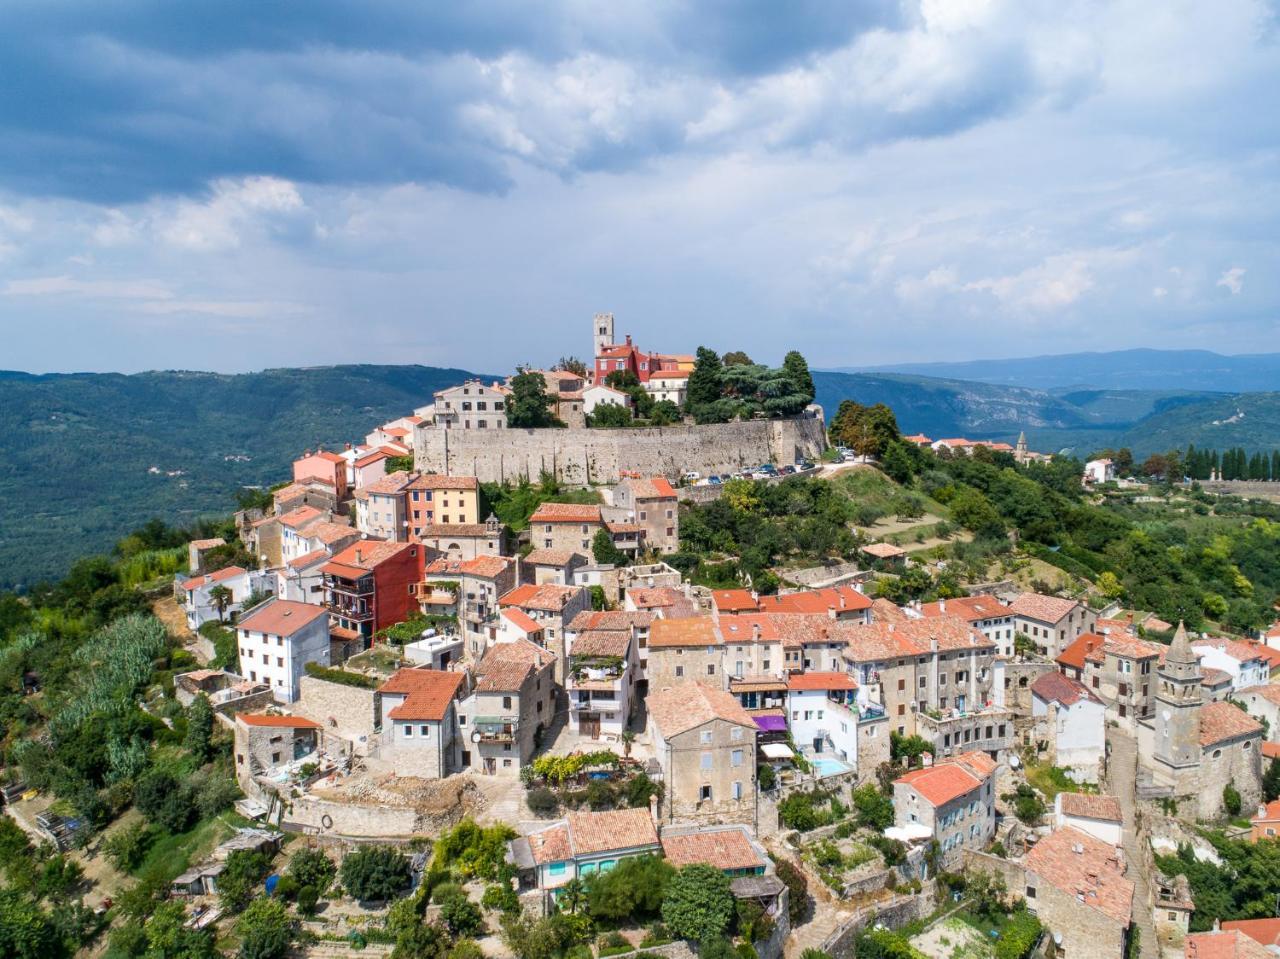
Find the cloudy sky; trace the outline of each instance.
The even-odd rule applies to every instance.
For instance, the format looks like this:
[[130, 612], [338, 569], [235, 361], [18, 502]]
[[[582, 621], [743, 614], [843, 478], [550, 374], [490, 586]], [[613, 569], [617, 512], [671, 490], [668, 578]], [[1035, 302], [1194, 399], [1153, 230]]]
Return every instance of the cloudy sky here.
[[701, 343], [772, 359], [797, 346], [819, 367], [1145, 346], [1280, 351], [1280, 9], [1262, 0], [798, 0], [443, 3], [81, 2], [7, 0], [0, 9], [0, 368], [33, 370], [246, 369], [345, 362], [410, 362], [494, 371], [588, 352], [591, 314], [610, 310], [645, 348], [684, 352]]

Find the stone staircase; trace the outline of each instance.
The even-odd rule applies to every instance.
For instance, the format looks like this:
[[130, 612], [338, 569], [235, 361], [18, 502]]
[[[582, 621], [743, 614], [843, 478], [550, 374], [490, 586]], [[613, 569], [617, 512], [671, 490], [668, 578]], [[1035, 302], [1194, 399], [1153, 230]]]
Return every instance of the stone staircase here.
[[1152, 895], [1144, 866], [1137, 820], [1137, 748], [1135, 739], [1117, 729], [1109, 728], [1106, 733], [1109, 752], [1107, 771], [1107, 789], [1118, 799], [1123, 815], [1123, 847], [1127, 866], [1126, 877], [1135, 883], [1132, 918], [1135, 926], [1140, 932], [1140, 959], [1160, 959], [1160, 949], [1153, 922]]

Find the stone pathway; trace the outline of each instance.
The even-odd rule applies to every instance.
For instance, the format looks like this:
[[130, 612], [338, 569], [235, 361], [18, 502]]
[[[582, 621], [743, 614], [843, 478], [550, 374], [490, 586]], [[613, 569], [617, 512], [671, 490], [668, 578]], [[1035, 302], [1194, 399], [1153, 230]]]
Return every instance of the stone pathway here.
[[1118, 729], [1107, 728], [1106, 734], [1109, 752], [1107, 788], [1118, 799], [1123, 815], [1123, 847], [1127, 864], [1126, 875], [1135, 885], [1132, 916], [1135, 925], [1140, 931], [1140, 959], [1160, 959], [1160, 950], [1154, 927], [1150, 904], [1152, 900], [1139, 843], [1136, 814], [1137, 747], [1134, 739]]

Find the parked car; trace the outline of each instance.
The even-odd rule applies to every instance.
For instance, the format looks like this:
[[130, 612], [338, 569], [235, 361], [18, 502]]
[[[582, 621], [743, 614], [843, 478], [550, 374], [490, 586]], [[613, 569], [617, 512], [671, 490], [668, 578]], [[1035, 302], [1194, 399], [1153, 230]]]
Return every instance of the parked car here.
[[811, 470], [815, 468], [815, 464], [812, 462], [807, 460], [803, 460], [799, 465], [799, 471], [806, 471]]
[[683, 474], [683, 480], [687, 482], [695, 482], [702, 478], [701, 473], [697, 471], [688, 471]]
[[795, 465], [784, 465], [780, 471], [781, 475], [794, 475], [797, 471]]
[[714, 475], [708, 478], [708, 485], [722, 485], [722, 481], [720, 475]]

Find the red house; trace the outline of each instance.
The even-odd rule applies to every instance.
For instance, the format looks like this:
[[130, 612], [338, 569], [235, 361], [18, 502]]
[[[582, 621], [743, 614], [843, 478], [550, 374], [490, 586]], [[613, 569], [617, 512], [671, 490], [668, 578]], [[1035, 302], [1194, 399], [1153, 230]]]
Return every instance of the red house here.
[[417, 612], [417, 603], [413, 593], [414, 586], [423, 577], [425, 549], [421, 544], [367, 540], [352, 544], [320, 568], [324, 578], [326, 602], [333, 625], [357, 633], [369, 643], [377, 631], [404, 621]]

